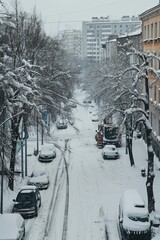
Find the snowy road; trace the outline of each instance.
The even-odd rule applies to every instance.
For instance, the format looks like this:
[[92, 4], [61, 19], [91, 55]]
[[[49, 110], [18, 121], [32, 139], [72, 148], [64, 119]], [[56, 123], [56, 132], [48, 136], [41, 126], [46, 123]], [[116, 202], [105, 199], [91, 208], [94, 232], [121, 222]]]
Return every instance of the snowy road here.
[[[119, 238], [117, 227], [117, 217], [119, 200], [123, 190], [129, 187], [144, 188], [144, 195], [145, 193], [145, 179], [140, 176], [140, 167], [130, 168], [128, 157], [125, 153], [125, 146], [119, 149], [121, 158], [116, 161], [103, 161], [101, 154], [102, 150], [97, 148], [94, 137], [97, 124], [92, 122], [87, 107], [79, 106], [74, 110], [75, 124], [79, 131], [77, 134], [74, 129], [69, 128], [65, 130], [53, 132], [57, 138], [63, 140], [70, 139], [70, 154], [67, 159], [69, 172], [69, 209], [67, 235], [65, 239], [76, 240], [86, 239], [87, 240], [106, 239], [105, 232], [105, 224], [107, 228], [109, 239], [118, 240]], [[81, 102], [83, 101], [82, 93], [76, 98]], [[55, 231], [52, 227], [53, 231], [50, 236], [55, 236]], [[62, 239], [60, 233], [59, 238], [56, 234], [56, 239]], [[139, 184], [137, 187], [137, 177], [139, 180]], [[144, 159], [146, 157], [144, 152]], [[147, 163], [144, 162], [143, 165]], [[63, 222], [62, 218], [61, 222]]]
[[[135, 167], [130, 168], [129, 158], [125, 151], [125, 146], [123, 140], [123, 146], [119, 148], [120, 158], [117, 160], [103, 160], [102, 155], [101, 156], [102, 150], [97, 148], [94, 136], [97, 128], [97, 123], [92, 122], [87, 107], [79, 105], [73, 112], [75, 117], [75, 126], [80, 131], [76, 132], [71, 126], [64, 130], [54, 130], [53, 133], [58, 142], [64, 145], [66, 140], [68, 140], [67, 150], [64, 155], [67, 166], [69, 177], [68, 185], [66, 184], [67, 178], [64, 161], [63, 160], [60, 168], [63, 169], [58, 191], [56, 195], [56, 200], [54, 203], [53, 208], [49, 209], [51, 216], [50, 222], [45, 239], [50, 240], [102, 240], [106, 239], [105, 227], [107, 231], [109, 240], [119, 240], [119, 237], [117, 229], [117, 220], [119, 200], [124, 189], [129, 188], [136, 188], [142, 193], [145, 200], [146, 200], [146, 191], [145, 184], [146, 178], [141, 176], [140, 169], [147, 166], [147, 154], [145, 150], [145, 145], [142, 149], [142, 140], [138, 139], [134, 140], [134, 147]], [[77, 99], [81, 104], [83, 101], [83, 94], [77, 91]], [[54, 171], [58, 165], [58, 161], [53, 163]], [[39, 239], [31, 234], [29, 239]], [[155, 182], [160, 181], [159, 176], [155, 178]], [[52, 187], [45, 192], [53, 191]], [[46, 195], [44, 192], [43, 202]], [[44, 212], [43, 205], [42, 207], [42, 212]], [[68, 192], [68, 201], [66, 198]], [[50, 174], [52, 170], [49, 168]], [[66, 209], [66, 201], [68, 205]]]

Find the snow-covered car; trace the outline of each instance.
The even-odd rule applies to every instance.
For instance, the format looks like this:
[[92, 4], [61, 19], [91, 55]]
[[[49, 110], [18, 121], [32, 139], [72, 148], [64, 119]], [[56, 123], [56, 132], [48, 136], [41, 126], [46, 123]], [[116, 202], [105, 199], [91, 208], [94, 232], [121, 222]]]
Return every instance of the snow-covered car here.
[[20, 214], [16, 213], [3, 213], [5, 214], [0, 214], [0, 240], [22, 240], [25, 235], [25, 222], [23, 218]]
[[57, 129], [66, 129], [68, 127], [67, 120], [65, 119], [59, 119], [58, 121], [57, 119], [56, 125]]
[[115, 145], [105, 145], [102, 151], [102, 155], [104, 159], [118, 159], [119, 156], [118, 151]]
[[31, 175], [30, 179], [28, 181], [28, 185], [32, 185], [36, 186], [39, 190], [47, 189], [49, 185], [49, 178], [47, 174], [46, 175], [45, 171], [41, 170], [36, 169], [38, 170], [34, 170]]
[[25, 187], [24, 185], [18, 193], [16, 199], [13, 199], [14, 204], [13, 209], [13, 213], [17, 213], [21, 214], [24, 218], [27, 217], [31, 217], [38, 216], [38, 209], [40, 208], [41, 204], [41, 196], [39, 190], [36, 186], [32, 186], [26, 185]]
[[69, 104], [71, 108], [77, 108], [77, 104], [73, 102]]
[[135, 189], [128, 189], [124, 191], [120, 200], [118, 218], [119, 228], [121, 235], [122, 239], [126, 239], [131, 240], [135, 239], [136, 240], [142, 240], [140, 239], [147, 240], [151, 240], [151, 223], [147, 206], [143, 198], [139, 192]]
[[83, 102], [84, 103], [91, 104], [91, 100], [84, 99]]
[[41, 162], [51, 162], [56, 156], [56, 150], [54, 144], [46, 143], [43, 145], [42, 146], [40, 150], [39, 157], [38, 155], [38, 160]]
[[91, 107], [88, 108], [89, 113], [92, 113], [93, 112], [93, 108]]
[[92, 114], [91, 118], [93, 122], [98, 122], [99, 120], [99, 118], [97, 112], [92, 112]]

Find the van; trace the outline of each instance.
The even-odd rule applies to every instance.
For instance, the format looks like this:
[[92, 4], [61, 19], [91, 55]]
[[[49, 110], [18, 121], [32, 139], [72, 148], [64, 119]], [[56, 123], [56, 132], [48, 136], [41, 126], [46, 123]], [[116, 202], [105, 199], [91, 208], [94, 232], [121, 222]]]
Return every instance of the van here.
[[126, 189], [122, 195], [119, 206], [118, 221], [119, 228], [121, 237], [122, 240], [150, 240], [151, 238], [151, 223], [149, 217], [149, 213], [146, 205], [145, 202], [139, 192], [135, 189], [128, 189], [127, 191]]

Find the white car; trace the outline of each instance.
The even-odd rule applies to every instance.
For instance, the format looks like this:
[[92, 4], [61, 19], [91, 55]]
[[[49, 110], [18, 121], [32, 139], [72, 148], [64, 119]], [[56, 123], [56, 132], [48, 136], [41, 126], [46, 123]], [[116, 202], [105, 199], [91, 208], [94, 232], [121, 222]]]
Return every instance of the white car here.
[[31, 175], [30, 179], [28, 181], [28, 185], [32, 185], [36, 186], [39, 190], [47, 189], [49, 185], [49, 178], [47, 174], [46, 175], [45, 171], [41, 170], [36, 169], [38, 170], [34, 170]]
[[39, 155], [38, 160], [41, 162], [51, 162], [56, 156], [56, 150], [54, 144], [46, 143], [43, 145], [42, 145]]
[[92, 114], [91, 118], [93, 122], [98, 122], [99, 120], [98, 113], [96, 112], [92, 112]]
[[16, 213], [3, 213], [5, 214], [0, 214], [0, 240], [22, 240], [25, 235], [25, 222], [23, 218], [20, 214]]
[[102, 155], [104, 159], [118, 159], [119, 156], [118, 151], [115, 145], [105, 145], [102, 151]]

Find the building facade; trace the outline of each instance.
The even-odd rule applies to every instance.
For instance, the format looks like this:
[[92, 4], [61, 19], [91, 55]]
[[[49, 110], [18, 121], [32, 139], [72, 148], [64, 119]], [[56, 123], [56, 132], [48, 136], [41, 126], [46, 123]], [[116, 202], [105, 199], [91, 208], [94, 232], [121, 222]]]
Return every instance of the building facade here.
[[102, 48], [102, 44], [106, 42], [107, 38], [111, 35], [119, 35], [130, 32], [136, 27], [141, 25], [141, 21], [137, 18], [133, 16], [131, 17], [127, 16], [123, 16], [120, 20], [110, 20], [109, 17], [100, 17], [102, 18], [93, 17], [91, 21], [86, 21], [82, 22], [82, 55], [83, 59], [90, 61], [96, 61], [100, 62], [102, 59], [103, 53]]
[[[154, 68], [157, 72], [158, 74], [160, 67], [160, 60], [157, 58], [160, 58], [160, 4], [158, 4], [158, 5], [144, 12], [139, 16], [142, 22], [142, 33], [143, 47], [143, 51], [147, 54], [152, 54], [153, 56], [149, 62], [149, 66]], [[153, 146], [156, 154], [160, 159], [160, 76], [157, 75], [152, 72], [148, 74], [149, 79], [150, 91], [149, 89], [150, 105], [150, 121], [152, 126], [153, 132]]]
[[64, 48], [67, 52], [75, 57], [81, 58], [82, 56], [82, 32], [81, 30], [77, 30], [73, 29], [74, 30], [66, 30], [62, 32], [61, 33], [61, 40]]

